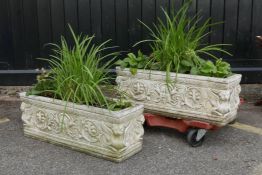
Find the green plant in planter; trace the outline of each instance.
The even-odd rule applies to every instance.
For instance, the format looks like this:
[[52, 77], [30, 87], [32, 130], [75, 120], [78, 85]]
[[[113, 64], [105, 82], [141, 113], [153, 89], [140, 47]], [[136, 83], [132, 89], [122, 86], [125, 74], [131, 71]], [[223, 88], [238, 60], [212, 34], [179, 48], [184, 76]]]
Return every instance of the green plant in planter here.
[[[199, 24], [199, 19], [202, 17], [198, 14], [192, 18], [188, 17], [188, 10], [192, 1], [186, 1], [176, 15], [173, 13], [169, 16], [167, 12], [163, 10], [165, 17], [165, 23], [160, 18], [158, 24], [154, 25], [154, 29], [152, 29], [142, 22], [140, 21], [146, 28], [150, 31], [152, 39], [138, 42], [135, 46], [141, 43], [145, 42], [149, 42], [152, 50], [152, 54], [150, 61], [155, 64], [159, 65], [158, 70], [166, 71], [167, 77], [167, 81], [170, 82], [171, 81], [169, 77], [170, 72], [171, 72], [209, 76], [222, 77], [228, 77], [231, 73], [229, 64], [219, 59], [213, 52], [220, 52], [225, 54], [232, 55], [225, 50], [221, 47], [228, 44], [222, 44], [202, 45], [201, 43], [202, 39], [209, 35], [209, 32], [205, 32], [211, 27], [220, 23], [211, 23], [211, 19], [206, 20], [203, 24]], [[216, 61], [215, 65], [212, 61], [207, 61], [201, 58], [204, 54]], [[211, 70], [212, 65], [216, 71]], [[142, 68], [147, 69], [151, 67], [144, 67]], [[127, 64], [126, 67], [131, 66]], [[138, 67], [131, 67], [133, 68], [139, 68]], [[207, 66], [211, 66], [210, 68]]]
[[215, 65], [213, 62], [209, 61], [207, 61], [201, 65], [200, 69], [198, 74], [213, 77], [219, 77], [224, 78], [232, 74], [231, 71], [230, 65], [222, 60], [223, 59], [217, 59]]
[[43, 68], [41, 69], [42, 73], [41, 74], [37, 76], [37, 82], [34, 87], [27, 92], [27, 95], [40, 95], [50, 97], [54, 96], [53, 95], [52, 91], [55, 89], [55, 83], [50, 77], [51, 72], [46, 70]]
[[119, 54], [115, 52], [103, 55], [102, 52], [107, 49], [105, 46], [109, 41], [107, 41], [97, 46], [92, 43], [94, 36], [77, 36], [69, 25], [74, 41], [74, 45], [70, 47], [63, 36], [61, 40], [61, 46], [55, 44], [51, 44], [56, 48], [52, 51], [56, 54], [50, 56], [53, 59], [41, 59], [47, 61], [50, 65], [50, 72], [39, 77], [38, 82], [28, 94], [34, 95], [51, 96], [55, 98], [79, 104], [95, 106], [112, 110], [116, 107], [118, 109], [124, 108], [130, 106], [130, 103], [126, 103], [110, 100], [106, 98], [100, 87], [102, 85], [106, 85], [109, 79], [108, 70], [114, 59], [105, 63], [104, 60], [109, 57], [115, 57]]
[[121, 68], [125, 68], [126, 67], [130, 68], [130, 72], [134, 75], [137, 73], [137, 69], [150, 69], [155, 70], [159, 69], [159, 64], [152, 62], [152, 59], [149, 57], [145, 55], [139, 50], [137, 56], [133, 53], [128, 53], [126, 58], [122, 60], [118, 60], [115, 64], [121, 67]]

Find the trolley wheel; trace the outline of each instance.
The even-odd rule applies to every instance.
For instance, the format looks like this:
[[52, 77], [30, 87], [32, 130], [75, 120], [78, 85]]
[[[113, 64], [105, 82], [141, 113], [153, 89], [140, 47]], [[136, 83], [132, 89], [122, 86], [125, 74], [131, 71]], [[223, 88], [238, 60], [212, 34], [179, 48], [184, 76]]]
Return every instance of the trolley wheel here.
[[197, 147], [201, 146], [205, 138], [205, 135], [207, 131], [204, 129], [189, 129], [188, 133], [187, 134], [187, 141], [189, 144], [190, 145], [193, 147]]

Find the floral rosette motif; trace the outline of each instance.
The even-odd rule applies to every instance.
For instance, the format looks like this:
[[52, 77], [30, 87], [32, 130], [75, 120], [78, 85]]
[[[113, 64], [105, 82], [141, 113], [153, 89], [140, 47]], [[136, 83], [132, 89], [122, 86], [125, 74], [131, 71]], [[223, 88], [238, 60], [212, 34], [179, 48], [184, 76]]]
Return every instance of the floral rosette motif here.
[[131, 92], [133, 96], [133, 98], [139, 101], [142, 101], [147, 99], [147, 91], [146, 87], [143, 83], [138, 81], [133, 81], [135, 82], [132, 82], [130, 86], [131, 86]]
[[84, 120], [83, 122], [82, 120], [82, 128], [81, 132], [84, 139], [85, 138], [87, 141], [92, 142], [96, 142], [98, 141], [99, 133], [99, 132], [95, 124], [92, 122], [88, 120]]
[[61, 127], [59, 119], [56, 115], [53, 115], [50, 119], [48, 123], [47, 129], [53, 132], [57, 133], [61, 132], [62, 128], [61, 129], [60, 125]]

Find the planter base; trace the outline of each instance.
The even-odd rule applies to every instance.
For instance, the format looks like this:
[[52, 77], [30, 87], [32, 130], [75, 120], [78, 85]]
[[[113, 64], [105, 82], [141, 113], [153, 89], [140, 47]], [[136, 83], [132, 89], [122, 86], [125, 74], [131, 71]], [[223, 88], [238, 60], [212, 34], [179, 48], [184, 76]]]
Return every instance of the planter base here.
[[35, 131], [25, 130], [24, 131], [24, 135], [29, 138], [35, 139], [49, 143], [59, 146], [60, 146], [81, 152], [85, 153], [92, 156], [116, 162], [118, 162], [118, 163], [123, 161], [134, 155], [142, 150], [142, 144], [140, 143], [134, 145], [124, 152], [120, 153], [122, 154], [117, 157], [103, 154], [96, 152], [96, 148], [88, 147], [84, 145], [76, 144], [71, 144], [73, 143], [69, 140], [59, 138], [52, 135], [47, 134], [43, 132], [38, 132], [36, 135]]

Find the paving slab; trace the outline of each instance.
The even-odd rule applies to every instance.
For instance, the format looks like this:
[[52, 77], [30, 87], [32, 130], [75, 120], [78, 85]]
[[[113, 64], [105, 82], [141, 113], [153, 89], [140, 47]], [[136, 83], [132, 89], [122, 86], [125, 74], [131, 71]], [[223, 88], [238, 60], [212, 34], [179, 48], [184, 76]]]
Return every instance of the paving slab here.
[[[21, 113], [19, 109], [20, 102], [16, 101], [0, 101], [0, 115], [7, 118], [11, 121], [0, 124], [0, 175], [51, 175], [55, 174], [62, 175], [149, 175], [157, 174], [166, 175], [252, 175], [262, 175], [262, 133], [249, 132], [249, 130], [227, 126], [219, 130], [213, 132], [209, 132], [202, 147], [192, 148], [186, 143], [184, 134], [179, 133], [175, 130], [162, 128], [145, 128], [144, 145], [143, 150], [131, 158], [119, 164], [90, 156], [86, 154], [29, 138], [23, 136], [22, 128]], [[242, 124], [247, 125], [260, 129], [262, 128], [262, 107], [256, 107], [251, 103], [244, 103], [239, 111], [237, 122]]]

